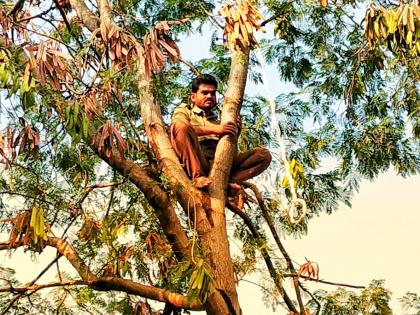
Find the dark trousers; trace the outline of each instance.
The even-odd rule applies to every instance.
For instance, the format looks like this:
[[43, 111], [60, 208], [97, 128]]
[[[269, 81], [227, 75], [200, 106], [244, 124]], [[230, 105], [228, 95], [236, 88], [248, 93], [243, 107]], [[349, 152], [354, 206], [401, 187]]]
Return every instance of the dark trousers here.
[[[212, 149], [206, 144], [199, 142], [198, 137], [189, 123], [183, 122], [176, 122], [171, 125], [170, 132], [171, 143], [185, 170], [190, 179], [194, 179], [201, 176], [208, 176], [210, 169], [211, 158], [208, 151]], [[271, 154], [266, 148], [258, 147], [245, 152], [239, 152], [234, 157], [231, 172], [230, 181], [241, 182], [245, 181], [260, 174], [267, 169], [271, 161]], [[212, 154], [214, 157], [214, 148]]]

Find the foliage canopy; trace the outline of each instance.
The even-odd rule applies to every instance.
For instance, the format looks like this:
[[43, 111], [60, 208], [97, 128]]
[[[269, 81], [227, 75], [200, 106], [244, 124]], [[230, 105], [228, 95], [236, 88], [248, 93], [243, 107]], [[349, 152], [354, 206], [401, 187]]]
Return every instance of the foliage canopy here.
[[[309, 292], [302, 284], [301, 277], [318, 278], [316, 263], [310, 262], [295, 267], [278, 234], [296, 235], [305, 234], [313, 216], [336, 211], [340, 203], [348, 204], [363, 178], [371, 179], [392, 167], [405, 177], [419, 172], [420, 102], [419, 75], [420, 10], [418, 5], [378, 1], [373, 4], [350, 0], [328, 1], [240, 1], [224, 7], [223, 18], [214, 14], [225, 4], [211, 1], [146, 0], [85, 1], [81, 0], [25, 1], [6, 2], [0, 0], [0, 152], [2, 165], [0, 182], [1, 230], [9, 234], [9, 240], [0, 244], [0, 251], [22, 247], [33, 253], [41, 253], [47, 247], [57, 248], [57, 257], [48, 268], [65, 258], [72, 264], [78, 276], [58, 270], [56, 283], [44, 285], [37, 278], [30, 284], [18, 284], [12, 269], [0, 268], [0, 299], [3, 312], [34, 313], [55, 311], [64, 314], [118, 312], [144, 314], [177, 314], [182, 310], [206, 310], [208, 314], [240, 314], [235, 284], [249, 274], [263, 269], [268, 302], [275, 307], [282, 305], [291, 314], [392, 314], [388, 304], [391, 296], [380, 281], [375, 281], [358, 294], [340, 289], [334, 292]], [[212, 73], [220, 81], [221, 121], [234, 121], [241, 111], [243, 126], [240, 139], [225, 137], [219, 143], [211, 176], [215, 184], [207, 193], [197, 190], [186, 176], [168, 141], [166, 128], [175, 104], [188, 101], [189, 83], [197, 73]], [[245, 183], [248, 199], [247, 211], [239, 211], [226, 197], [226, 185], [236, 141], [241, 151], [260, 145], [269, 146], [277, 159], [270, 170], [275, 176], [270, 190], [252, 183]], [[276, 96], [274, 106], [276, 123], [287, 146], [287, 164], [280, 158], [282, 147], [272, 130], [268, 95], [244, 95], [247, 78], [255, 84], [263, 84], [258, 49], [268, 64], [278, 68], [278, 82], [290, 84], [292, 91]], [[178, 44], [186, 35], [211, 29], [209, 57], [194, 62], [183, 59]], [[294, 191], [306, 202], [308, 210], [303, 222], [294, 225], [288, 214]], [[231, 258], [225, 217], [234, 229], [231, 236], [241, 241], [242, 251]], [[403, 303], [418, 308], [416, 295], [407, 295]], [[268, 32], [257, 42], [252, 33], [262, 26]], [[326, 160], [333, 160], [335, 166], [326, 171], [319, 171]], [[37, 291], [45, 287], [52, 287], [49, 299]], [[165, 308], [148, 303], [147, 299], [165, 302]], [[285, 290], [284, 282], [294, 283], [294, 292]], [[367, 10], [364, 29], [360, 8]], [[266, 19], [259, 17], [253, 8], [263, 13]]]

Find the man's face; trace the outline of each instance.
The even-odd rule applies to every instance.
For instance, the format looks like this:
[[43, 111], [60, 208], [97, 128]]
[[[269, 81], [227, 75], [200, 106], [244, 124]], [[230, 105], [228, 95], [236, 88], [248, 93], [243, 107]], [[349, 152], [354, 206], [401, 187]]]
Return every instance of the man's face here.
[[193, 103], [193, 104], [206, 111], [208, 111], [212, 109], [216, 104], [216, 87], [212, 85], [206, 84], [200, 84], [198, 89], [197, 92], [191, 94], [191, 99]]

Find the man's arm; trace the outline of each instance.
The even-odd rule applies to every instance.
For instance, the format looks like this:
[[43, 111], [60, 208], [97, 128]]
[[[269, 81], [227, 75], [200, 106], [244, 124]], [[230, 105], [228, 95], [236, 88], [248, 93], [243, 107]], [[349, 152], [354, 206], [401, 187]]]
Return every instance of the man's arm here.
[[227, 122], [229, 123], [224, 124], [209, 126], [195, 126], [193, 125], [192, 127], [197, 136], [214, 135], [222, 136], [223, 135], [228, 134], [233, 135], [237, 135], [238, 131], [238, 125], [232, 122]]

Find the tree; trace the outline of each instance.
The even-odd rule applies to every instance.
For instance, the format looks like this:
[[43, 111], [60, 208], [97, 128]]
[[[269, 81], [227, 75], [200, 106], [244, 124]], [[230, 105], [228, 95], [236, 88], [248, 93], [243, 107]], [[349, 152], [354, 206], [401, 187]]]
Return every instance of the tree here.
[[[6, 121], [0, 137], [0, 151], [4, 168], [1, 183], [3, 229], [9, 233], [9, 240], [0, 244], [1, 251], [23, 247], [32, 252], [42, 252], [46, 246], [56, 248], [58, 256], [47, 268], [66, 258], [78, 273], [77, 279], [59, 272], [57, 283], [37, 284], [38, 277], [28, 285], [16, 284], [12, 270], [2, 269], [4, 286], [0, 291], [4, 312], [12, 310], [35, 312], [56, 308], [65, 314], [73, 309], [146, 313], [153, 312], [145, 299], [165, 302], [164, 314], [179, 314], [180, 310], [204, 310], [209, 314], [241, 314], [235, 282], [255, 269], [261, 257], [272, 283], [272, 303], [277, 304], [279, 297], [291, 314], [308, 314], [322, 309], [319, 300], [324, 302], [328, 314], [328, 300], [325, 295], [303, 294], [302, 277], [317, 279], [317, 265], [309, 261], [297, 269], [281, 241], [277, 231], [292, 234], [304, 233], [311, 218], [323, 212], [332, 213], [341, 201], [348, 204], [362, 177], [373, 178], [393, 165], [403, 177], [419, 171], [419, 119], [418, 58], [417, 37], [420, 16], [417, 5], [378, 4], [369, 6], [365, 39], [353, 9], [358, 3], [351, 1], [328, 3], [266, 1], [260, 5], [268, 17], [265, 21], [248, 1], [221, 7], [225, 46], [222, 41], [221, 18], [212, 15], [217, 5], [203, 1], [110, 1], [54, 0], [50, 2], [22, 1], [0, 4], [0, 86], [2, 90], [2, 116]], [[196, 189], [183, 170], [170, 144], [165, 123], [174, 104], [187, 98], [187, 84], [197, 72], [211, 72], [220, 80], [224, 97], [221, 122], [234, 121], [241, 110], [245, 121], [238, 147], [271, 145], [283, 167], [274, 184], [277, 191], [264, 191], [254, 183], [246, 183], [250, 209], [241, 212], [226, 196], [227, 181], [237, 140], [230, 136], [223, 137], [218, 144], [210, 177], [214, 183], [207, 192]], [[248, 97], [244, 94], [247, 78], [261, 84], [257, 43], [252, 32], [269, 23], [274, 23], [274, 38], [259, 41], [267, 61], [277, 65], [281, 79], [296, 84], [297, 92], [281, 94], [270, 107], [283, 119], [276, 121], [282, 136], [272, 138], [264, 111], [271, 99], [263, 96]], [[181, 58], [176, 39], [183, 34], [197, 30], [210, 21], [215, 30], [210, 49], [212, 56], [193, 65]], [[240, 257], [233, 259], [229, 247], [226, 218], [231, 216], [226, 207], [234, 214], [235, 235], [244, 245]], [[387, 307], [388, 292], [376, 283], [381, 293], [375, 296], [384, 303], [371, 303], [378, 313]], [[334, 156], [338, 166], [329, 172], [319, 173], [322, 159]], [[36, 291], [57, 286], [54, 302], [48, 302]], [[110, 304], [101, 291], [126, 292]], [[132, 234], [132, 243], [121, 243], [120, 235]], [[377, 291], [368, 290], [359, 301], [369, 300]], [[288, 292], [283, 285], [291, 279], [295, 292]], [[277, 251], [282, 255], [284, 263], [272, 260]], [[309, 117], [314, 125], [308, 129], [303, 123]], [[288, 141], [287, 153], [278, 140]], [[266, 237], [265, 223], [271, 235]], [[367, 311], [362, 305], [357, 312]]]

